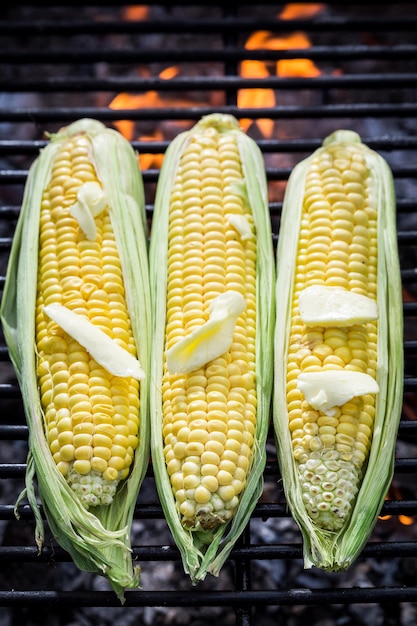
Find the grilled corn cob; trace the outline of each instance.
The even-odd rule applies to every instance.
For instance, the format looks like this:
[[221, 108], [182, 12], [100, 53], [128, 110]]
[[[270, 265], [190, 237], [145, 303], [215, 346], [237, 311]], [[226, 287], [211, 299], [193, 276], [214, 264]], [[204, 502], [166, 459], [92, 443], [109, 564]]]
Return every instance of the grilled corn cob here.
[[265, 462], [265, 441], [268, 429], [272, 396], [272, 338], [275, 282], [272, 240], [263, 160], [256, 143], [244, 134], [234, 117], [214, 114], [203, 118], [189, 131], [181, 134], [170, 144], [158, 181], [150, 247], [150, 266], [154, 314], [155, 318], [151, 392], [152, 431], [151, 451], [160, 498], [175, 540], [182, 553], [184, 567], [194, 583], [204, 578], [208, 571], [217, 575], [253, 509], [262, 489], [262, 472]]
[[[125, 587], [137, 585], [138, 579], [130, 558], [129, 532], [136, 496], [149, 459], [148, 399], [146, 376], [148, 355], [149, 295], [146, 230], [142, 180], [136, 155], [125, 138], [94, 120], [82, 119], [56, 133], [31, 167], [12, 248], [1, 309], [2, 321], [11, 357], [21, 387], [29, 429], [28, 496], [35, 507], [33, 476], [35, 470], [42, 502], [52, 531], [82, 569], [96, 571], [107, 575], [121, 598]], [[41, 518], [37, 513], [39, 544], [43, 533]]]
[[346, 569], [361, 550], [373, 527], [392, 478], [396, 434], [401, 413], [403, 368], [402, 341], [402, 298], [396, 235], [394, 186], [390, 169], [384, 159], [362, 143], [358, 134], [352, 131], [337, 131], [324, 140], [322, 147], [294, 168], [285, 195], [277, 255], [277, 300], [280, 304], [276, 325], [275, 360], [274, 423], [283, 482], [290, 508], [304, 535], [304, 555], [306, 567], [316, 565], [324, 569]]

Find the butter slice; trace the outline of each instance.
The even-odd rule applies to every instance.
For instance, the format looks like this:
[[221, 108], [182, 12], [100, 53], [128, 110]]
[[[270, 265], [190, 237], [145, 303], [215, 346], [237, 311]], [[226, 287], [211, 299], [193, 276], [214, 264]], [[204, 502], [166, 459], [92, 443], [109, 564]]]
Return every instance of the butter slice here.
[[145, 379], [145, 373], [141, 367], [139, 361], [119, 344], [86, 318], [80, 315], [64, 306], [57, 303], [53, 303], [43, 307], [44, 313], [57, 324], [74, 339], [80, 343], [102, 367], [115, 376], [124, 377], [133, 377], [140, 380]]
[[299, 297], [299, 310], [302, 321], [308, 326], [348, 326], [378, 319], [377, 303], [369, 297], [342, 288], [322, 285], [311, 285], [300, 292]]
[[239, 214], [229, 214], [226, 219], [230, 224], [239, 234], [243, 242], [244, 241], [250, 239], [253, 235], [252, 230], [246, 216]]
[[219, 357], [230, 348], [238, 316], [246, 309], [246, 301], [239, 292], [229, 290], [214, 298], [210, 305], [208, 321], [188, 335], [181, 339], [166, 352], [166, 358], [168, 371], [173, 374], [187, 374], [201, 367], [213, 359]]
[[79, 187], [77, 194], [77, 200], [70, 208], [70, 213], [78, 222], [81, 229], [82, 229], [88, 240], [93, 241], [96, 239], [96, 227], [94, 218], [102, 212], [107, 207], [107, 199], [103, 190], [99, 184], [92, 181], [88, 181]]
[[355, 397], [370, 394], [378, 393], [379, 387], [375, 379], [371, 376], [365, 373], [347, 370], [327, 370], [318, 372], [305, 372], [298, 375], [297, 382], [297, 387], [304, 396], [306, 400], [314, 409], [319, 410], [328, 415], [334, 414], [334, 408], [342, 405]]

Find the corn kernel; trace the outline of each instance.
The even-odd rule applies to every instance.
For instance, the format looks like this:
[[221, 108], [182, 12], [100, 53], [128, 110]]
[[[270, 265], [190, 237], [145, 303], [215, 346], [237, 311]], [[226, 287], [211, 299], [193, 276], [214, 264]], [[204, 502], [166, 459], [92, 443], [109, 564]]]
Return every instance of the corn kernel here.
[[[360, 154], [355, 143], [341, 146], [329, 145], [320, 149], [306, 166], [305, 181], [305, 195], [303, 203], [295, 269], [296, 280], [294, 285], [287, 367], [286, 392], [289, 430], [292, 438], [294, 457], [297, 461], [303, 486], [303, 496], [308, 511], [315, 522], [330, 530], [339, 529], [350, 509], [351, 492], [342, 493], [343, 504], [339, 507], [346, 511], [339, 516], [332, 514], [329, 507], [331, 489], [319, 490], [312, 501], [309, 494], [320, 480], [321, 473], [306, 474], [302, 468], [308, 460], [324, 458], [327, 452], [334, 451], [336, 456], [332, 461], [339, 475], [342, 470], [342, 463], [351, 463], [353, 450], [358, 449], [357, 464], [363, 453], [360, 448], [369, 446], [372, 429], [368, 412], [363, 417], [360, 405], [353, 401], [332, 410], [329, 414], [319, 411], [314, 414], [297, 386], [298, 374], [307, 371], [352, 370], [376, 376], [376, 341], [371, 337], [376, 331], [376, 322], [349, 326], [335, 323], [327, 327], [302, 325], [298, 308], [298, 296], [302, 289], [312, 284], [336, 286], [375, 298], [375, 291], [377, 254], [370, 258], [370, 249], [376, 239], [376, 215], [371, 220], [369, 211], [373, 212], [372, 199], [372, 182], [368, 168], [358, 158]], [[355, 489], [360, 479], [360, 472], [355, 468], [349, 475]], [[375, 396], [371, 396], [369, 406], [375, 408]], [[367, 429], [360, 428], [366, 423]]]

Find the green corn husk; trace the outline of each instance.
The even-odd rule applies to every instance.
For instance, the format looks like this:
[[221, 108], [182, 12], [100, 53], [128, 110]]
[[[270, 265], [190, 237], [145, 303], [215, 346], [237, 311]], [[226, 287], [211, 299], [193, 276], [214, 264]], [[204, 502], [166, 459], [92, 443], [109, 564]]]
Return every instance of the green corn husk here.
[[[291, 173], [284, 200], [277, 253], [277, 278], [276, 297], [280, 307], [276, 322], [275, 347], [274, 426], [283, 485], [290, 510], [302, 533], [305, 568], [315, 566], [328, 571], [345, 571], [361, 552], [373, 529], [385, 498], [393, 476], [396, 439], [402, 407], [403, 381], [403, 325], [401, 281], [396, 232], [396, 202], [392, 172], [383, 157], [364, 145], [356, 132], [340, 130], [335, 132], [324, 140], [322, 147], [297, 165]], [[353, 142], [363, 150], [375, 187], [377, 215], [378, 276], [377, 281], [378, 334], [377, 347], [377, 370], [376, 379], [379, 386], [372, 442], [365, 470], [351, 513], [340, 530], [323, 530], [307, 514], [301, 495], [300, 481], [292, 452], [292, 446], [288, 426], [285, 385], [293, 284], [297, 259], [297, 249], [306, 172], [314, 156], [336, 142], [343, 146]]]
[[[23, 202], [12, 245], [0, 313], [10, 357], [15, 369], [22, 394], [29, 433], [29, 448], [25, 490], [21, 495], [16, 506], [26, 496], [34, 511], [36, 522], [36, 540], [40, 550], [44, 539], [44, 526], [35, 491], [37, 481], [41, 503], [50, 528], [58, 543], [69, 552], [77, 566], [82, 570], [98, 573], [107, 577], [120, 600], [124, 602], [124, 589], [138, 586], [140, 567], [133, 565], [130, 541], [130, 532], [137, 495], [149, 462], [149, 444], [148, 377], [150, 313], [147, 237], [143, 183], [136, 155], [129, 143], [117, 132], [92, 119], [81, 119], [53, 135], [31, 167], [25, 188]], [[65, 138], [78, 132], [85, 133], [91, 142], [91, 155], [108, 200], [112, 222], [121, 258], [127, 299], [137, 350], [146, 378], [141, 382], [140, 439], [130, 476], [121, 483], [111, 505], [94, 507], [87, 511], [56, 467], [45, 438], [42, 412], [36, 378], [35, 349], [35, 309], [37, 280], [39, 219], [42, 193], [51, 175], [51, 164], [59, 146]]]
[[[275, 269], [271, 227], [268, 206], [266, 178], [262, 154], [254, 141], [241, 130], [236, 119], [227, 115], [212, 114], [202, 118], [191, 130], [180, 134], [169, 145], [158, 181], [150, 244], [150, 267], [152, 304], [154, 319], [152, 357], [152, 377], [150, 394], [151, 416], [151, 455], [158, 490], [165, 516], [181, 555], [184, 569], [194, 584], [204, 579], [207, 573], [218, 575], [232, 548], [244, 529], [263, 489], [263, 471], [266, 460], [266, 439], [270, 422], [273, 374], [273, 340]], [[237, 137], [244, 173], [243, 186], [239, 193], [244, 193], [253, 214], [257, 239], [257, 320], [256, 333], [257, 387], [258, 401], [255, 451], [246, 487], [241, 497], [237, 512], [229, 523], [224, 523], [213, 532], [205, 531], [194, 532], [182, 526], [175, 504], [163, 454], [162, 425], [162, 393], [161, 389], [166, 313], [168, 231], [170, 194], [182, 151], [195, 134], [212, 128], [223, 133], [233, 133]]]

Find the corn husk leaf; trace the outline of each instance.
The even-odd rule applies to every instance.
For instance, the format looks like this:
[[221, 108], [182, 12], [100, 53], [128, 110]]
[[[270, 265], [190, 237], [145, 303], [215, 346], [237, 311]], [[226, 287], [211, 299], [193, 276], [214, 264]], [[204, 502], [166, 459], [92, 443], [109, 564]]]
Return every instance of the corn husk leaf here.
[[[401, 415], [403, 386], [403, 338], [402, 295], [396, 231], [396, 206], [393, 177], [389, 166], [381, 156], [362, 144], [370, 172], [375, 179], [378, 216], [378, 258], [377, 303], [378, 307], [377, 380], [379, 387], [372, 444], [366, 470], [351, 516], [341, 530], [332, 532], [319, 528], [306, 513], [302, 499], [298, 473], [291, 453], [292, 447], [288, 425], [288, 416], [285, 397], [286, 360], [290, 328], [292, 291], [306, 170], [315, 153], [298, 164], [292, 171], [284, 200], [277, 253], [277, 279], [276, 298], [280, 305], [276, 323], [275, 350], [274, 426], [283, 485], [290, 510], [302, 533], [305, 568], [316, 566], [325, 570], [346, 570], [361, 552], [372, 531], [392, 480], [397, 431]], [[324, 141], [360, 141], [359, 135], [355, 138], [350, 131], [338, 131]]]
[[[214, 114], [201, 119], [196, 127], [177, 136], [170, 144], [166, 153], [158, 182], [152, 226], [150, 249], [150, 266], [152, 305], [154, 316], [152, 359], [152, 377], [150, 393], [151, 415], [151, 455], [159, 495], [165, 516], [176, 544], [180, 551], [185, 572], [189, 574], [193, 584], [203, 580], [208, 572], [217, 576], [246, 525], [263, 489], [263, 471], [266, 460], [266, 439], [270, 422], [273, 374], [273, 328], [275, 313], [274, 287], [275, 281], [274, 254], [268, 204], [266, 178], [263, 157], [256, 143], [243, 132], [233, 117]], [[215, 532], [193, 532], [181, 526], [166, 468], [163, 452], [162, 427], [162, 395], [161, 390], [166, 312], [168, 231], [170, 194], [181, 154], [198, 125], [214, 126], [219, 130], [236, 134], [243, 166], [247, 200], [252, 209], [257, 236], [257, 381], [258, 409], [256, 435], [256, 447], [250, 473], [236, 514], [230, 523], [221, 525]]]
[[[23, 201], [11, 249], [0, 313], [9, 353], [21, 389], [29, 433], [29, 445], [26, 486], [17, 504], [26, 496], [34, 511], [36, 522], [36, 541], [41, 548], [44, 536], [43, 523], [35, 487], [36, 481], [42, 507], [52, 532], [58, 543], [67, 550], [80, 569], [101, 574], [107, 577], [120, 600], [124, 602], [124, 589], [137, 586], [139, 582], [139, 567], [133, 565], [130, 541], [130, 532], [137, 495], [149, 462], [149, 445], [148, 376], [150, 320], [147, 236], [143, 185], [136, 155], [127, 141], [118, 133], [95, 120], [81, 119], [53, 135], [31, 167], [25, 188]], [[36, 377], [35, 332], [35, 311], [38, 257], [39, 218], [42, 194], [50, 178], [53, 158], [62, 140], [75, 132], [86, 132], [91, 144], [91, 155], [108, 200], [112, 222], [121, 259], [129, 310], [138, 354], [147, 377], [141, 382], [140, 439], [131, 473], [120, 485], [111, 505], [85, 509], [57, 469], [45, 439], [42, 414]]]

